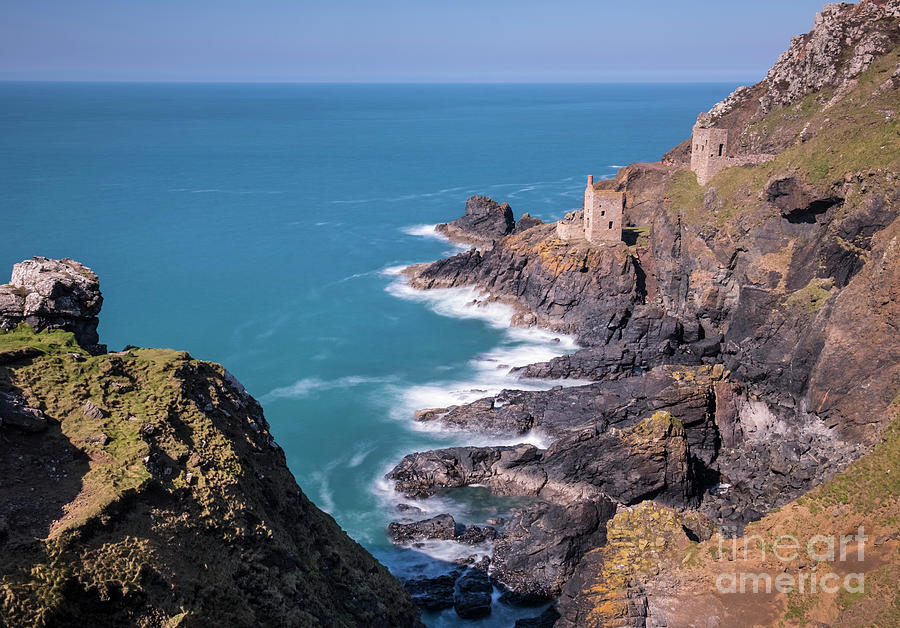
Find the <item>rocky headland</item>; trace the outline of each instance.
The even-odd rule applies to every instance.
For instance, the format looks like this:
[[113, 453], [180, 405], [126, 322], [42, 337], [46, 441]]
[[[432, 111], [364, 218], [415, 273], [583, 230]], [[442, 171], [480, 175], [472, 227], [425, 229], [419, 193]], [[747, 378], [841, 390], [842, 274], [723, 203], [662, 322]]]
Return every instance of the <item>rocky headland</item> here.
[[[497, 529], [490, 564], [481, 566], [507, 598], [523, 603], [556, 603], [542, 615], [520, 625], [596, 626], [779, 625], [850, 625], [863, 607], [885, 609], [898, 600], [882, 591], [843, 601], [824, 595], [801, 600], [785, 595], [750, 601], [714, 595], [707, 579], [721, 564], [697, 559], [697, 548], [756, 529], [785, 530], [783, 511], [807, 512], [808, 520], [831, 530], [857, 523], [885, 531], [900, 515], [896, 481], [881, 485], [877, 509], [859, 504], [875, 497], [866, 489], [858, 496], [848, 484], [861, 478], [860, 466], [889, 477], [898, 465], [883, 450], [893, 451], [900, 399], [900, 38], [900, 2], [870, 1], [825, 6], [809, 34], [797, 36], [760, 84], [741, 88], [698, 118], [698, 127], [728, 130], [729, 164], [702, 186], [690, 168], [690, 139], [665, 154], [659, 162], [630, 164], [594, 189], [625, 193], [623, 241], [604, 243], [561, 237], [556, 225], [523, 218], [516, 226], [510, 206], [480, 196], [468, 199], [465, 217], [437, 228], [452, 239], [477, 246], [453, 257], [407, 268], [408, 283], [421, 290], [469, 286], [516, 309], [512, 323], [574, 334], [583, 348], [574, 353], [517, 370], [522, 377], [591, 381], [542, 391], [508, 390], [466, 405], [423, 410], [415, 419], [513, 439], [536, 431], [553, 442], [544, 450], [533, 445], [461, 447], [409, 454], [388, 475], [400, 493], [413, 500], [471, 485], [532, 500]], [[766, 610], [741, 623], [728, 605], [755, 604]], [[897, 570], [900, 561], [888, 552], [878, 568]], [[836, 513], [826, 524], [809, 511]], [[815, 533], [800, 524], [798, 535]]]
[[184, 351], [136, 348], [108, 354], [98, 342], [97, 325], [101, 301], [98, 277], [76, 261], [35, 258], [15, 265], [11, 283], [0, 288], [0, 622], [4, 626], [382, 626], [421, 626], [418, 608], [389, 572], [307, 499], [294, 480], [257, 401], [222, 366], [194, 359]]

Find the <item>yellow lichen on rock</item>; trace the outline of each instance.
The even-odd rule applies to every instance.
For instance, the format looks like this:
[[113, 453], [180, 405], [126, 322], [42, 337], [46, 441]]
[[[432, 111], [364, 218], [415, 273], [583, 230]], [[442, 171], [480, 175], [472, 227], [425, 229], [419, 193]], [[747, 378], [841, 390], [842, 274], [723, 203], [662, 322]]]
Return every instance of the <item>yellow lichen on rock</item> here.
[[[600, 566], [587, 580], [580, 594], [580, 606], [586, 610], [583, 620], [586, 628], [607, 626], [633, 615], [636, 606], [634, 589], [639, 583], [642, 576], [652, 575], [664, 558], [684, 549], [690, 542], [682, 527], [681, 516], [673, 509], [648, 501], [631, 508], [623, 509], [607, 522], [607, 545], [587, 554], [584, 565]], [[659, 416], [652, 423], [662, 424], [668, 421], [667, 417]]]

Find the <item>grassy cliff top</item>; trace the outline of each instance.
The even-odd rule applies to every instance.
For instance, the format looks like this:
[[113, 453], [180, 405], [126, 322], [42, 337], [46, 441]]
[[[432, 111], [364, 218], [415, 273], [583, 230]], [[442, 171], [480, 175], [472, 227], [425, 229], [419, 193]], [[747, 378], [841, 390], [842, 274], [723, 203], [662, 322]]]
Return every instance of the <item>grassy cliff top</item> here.
[[[667, 206], [692, 224], [724, 226], [740, 215], [758, 210], [762, 192], [773, 179], [795, 175], [826, 193], [831, 187], [842, 187], [848, 174], [871, 173], [896, 182], [900, 174], [900, 50], [895, 49], [879, 58], [835, 101], [833, 90], [828, 89], [808, 95], [798, 103], [774, 110], [749, 125], [742, 135], [755, 137], [758, 144], [773, 136], [796, 138], [794, 142], [769, 162], [754, 166], [735, 166], [721, 170], [704, 188], [698, 185], [692, 172], [685, 170], [677, 172], [671, 177], [665, 195]], [[714, 191], [716, 202], [704, 202], [710, 190]]]
[[219, 365], [192, 359], [186, 352], [142, 348], [92, 358], [78, 348], [70, 334], [58, 331], [38, 334], [24, 326], [0, 335], [0, 356], [7, 367], [0, 369], [0, 386], [17, 391], [52, 420], [49, 429], [36, 434], [5, 428], [0, 489], [0, 609], [7, 626], [122, 625], [159, 626], [214, 625], [418, 625], [418, 613], [401, 587], [376, 560], [348, 537], [330, 517], [317, 509], [300, 491], [268, 429], [260, 405]]

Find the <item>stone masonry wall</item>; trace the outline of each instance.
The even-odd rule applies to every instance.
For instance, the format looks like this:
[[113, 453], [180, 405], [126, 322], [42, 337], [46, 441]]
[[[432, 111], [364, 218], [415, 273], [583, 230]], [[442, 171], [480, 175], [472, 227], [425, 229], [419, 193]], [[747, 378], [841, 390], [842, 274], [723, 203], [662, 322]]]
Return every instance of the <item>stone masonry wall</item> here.
[[593, 190], [593, 205], [585, 210], [585, 236], [589, 242], [595, 243], [612, 242], [620, 242], [622, 237], [622, 222], [624, 203], [624, 193], [607, 190]]
[[585, 237], [584, 224], [584, 211], [575, 211], [569, 213], [561, 220], [557, 222], [557, 236], [562, 240], [566, 241], [570, 240], [581, 239]]
[[693, 128], [691, 152], [691, 170], [695, 172], [700, 185], [706, 185], [711, 178], [728, 164], [728, 129], [706, 128], [698, 125]]

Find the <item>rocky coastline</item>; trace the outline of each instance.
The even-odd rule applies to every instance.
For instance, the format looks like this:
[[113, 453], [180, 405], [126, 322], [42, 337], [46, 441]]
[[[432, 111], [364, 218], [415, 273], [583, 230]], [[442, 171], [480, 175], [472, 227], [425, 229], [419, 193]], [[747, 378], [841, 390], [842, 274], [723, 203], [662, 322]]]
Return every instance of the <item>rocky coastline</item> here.
[[[0, 622], [10, 626], [138, 625], [143, 626], [334, 626], [421, 627], [421, 613], [453, 612], [463, 620], [482, 620], [502, 604], [528, 610], [515, 628], [799, 626], [900, 626], [900, 334], [900, 0], [867, 0], [825, 6], [809, 33], [796, 37], [762, 82], [739, 90], [698, 117], [698, 127], [726, 132], [735, 154], [701, 186], [691, 166], [692, 141], [687, 139], [653, 163], [632, 163], [590, 189], [624, 199], [622, 241], [561, 238], [558, 228], [483, 195], [468, 198], [464, 215], [435, 229], [469, 250], [404, 271], [410, 286], [420, 290], [466, 287], [515, 309], [510, 324], [574, 335], [580, 350], [512, 372], [560, 384], [544, 390], [505, 390], [470, 403], [421, 410], [409, 419], [472, 434], [481, 444], [407, 453], [385, 476], [404, 500], [385, 532], [393, 543], [414, 549], [429, 541], [458, 544], [467, 556], [438, 573], [399, 581], [305, 496], [290, 471], [259, 404], [225, 368], [178, 351], [132, 347], [110, 353], [97, 332], [103, 299], [97, 274], [76, 260], [38, 257], [16, 264], [0, 296]], [[811, 574], [836, 561], [726, 555], [727, 543], [753, 537], [766, 549], [786, 535], [806, 541], [825, 534], [843, 539], [863, 527], [871, 536], [870, 554], [843, 569], [868, 576], [865, 592], [728, 596], [712, 584], [732, 571]], [[518, 505], [484, 521], [466, 521], [446, 513], [429, 516], [415, 504], [475, 487]], [[485, 434], [507, 445], [483, 445]]]
[[[762, 83], [739, 91], [701, 116], [703, 124], [728, 129], [741, 165], [723, 170], [702, 188], [688, 168], [691, 146], [682, 143], [655, 163], [629, 165], [597, 187], [626, 194], [622, 242], [598, 244], [558, 237], [556, 226], [522, 218], [517, 225], [509, 205], [479, 196], [467, 200], [465, 216], [436, 230], [473, 248], [446, 259], [407, 268], [409, 285], [424, 290], [469, 286], [490, 299], [515, 306], [512, 323], [576, 335], [582, 348], [573, 354], [516, 369], [522, 377], [592, 382], [540, 391], [509, 390], [468, 404], [420, 410], [414, 420], [512, 439], [537, 431], [552, 442], [545, 450], [532, 445], [457, 447], [409, 454], [386, 475], [407, 499], [415, 500], [473, 485], [531, 500], [495, 530], [491, 560], [447, 575], [450, 579], [483, 570], [506, 599], [525, 604], [554, 603], [544, 614], [516, 625], [672, 625], [654, 605], [652, 581], [622, 578], [611, 593], [630, 602], [604, 607], [585, 593], [614, 550], [607, 537], [639, 508], [648, 526], [677, 525], [679, 535], [666, 535], [663, 546], [682, 548], [712, 538], [742, 536], [746, 528], [844, 474], [853, 461], [866, 458], [895, 419], [900, 382], [900, 352], [895, 323], [900, 313], [900, 148], [895, 129], [900, 83], [900, 6], [895, 2], [863, 2], [858, 5], [830, 5], [817, 16], [812, 33], [797, 38]], [[882, 142], [880, 157], [849, 158], [833, 147], [863, 132], [870, 133], [858, 143]], [[428, 583], [413, 580], [406, 587], [421, 591]]]

